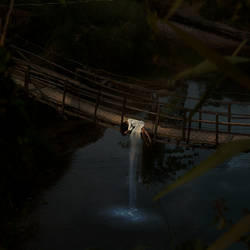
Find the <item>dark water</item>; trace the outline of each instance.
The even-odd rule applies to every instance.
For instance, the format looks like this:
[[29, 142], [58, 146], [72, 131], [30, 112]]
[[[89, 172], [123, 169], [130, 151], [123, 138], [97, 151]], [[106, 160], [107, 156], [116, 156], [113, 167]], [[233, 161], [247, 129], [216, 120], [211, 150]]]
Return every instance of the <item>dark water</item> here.
[[[152, 201], [154, 195], [166, 184], [179, 175], [183, 174], [186, 170], [207, 157], [213, 151], [200, 149], [192, 150], [187, 149], [176, 151], [175, 146], [158, 144], [151, 149], [142, 149], [142, 165], [135, 167], [132, 178], [129, 169], [129, 154], [130, 148], [127, 137], [123, 137], [116, 131], [107, 129], [103, 137], [95, 143], [78, 150], [73, 154], [71, 166], [62, 178], [53, 186], [42, 194], [41, 199], [48, 204], [39, 206], [33, 215], [39, 224], [37, 233], [33, 239], [28, 242], [27, 250], [56, 250], [113, 249], [133, 249], [144, 246], [154, 250], [167, 249], [173, 249], [171, 245], [190, 239], [201, 239], [205, 242], [210, 242], [217, 238], [220, 234], [213, 222], [215, 215], [213, 207], [213, 200], [224, 198], [229, 209], [225, 216], [235, 222], [243, 216], [242, 208], [250, 208], [249, 193], [250, 189], [249, 174], [250, 176], [249, 154], [242, 154], [233, 158], [205, 175], [181, 187], [170, 193], [157, 203]], [[238, 243], [230, 248], [236, 250], [247, 249], [242, 244]], [[135, 199], [132, 207], [130, 205], [131, 194]]]

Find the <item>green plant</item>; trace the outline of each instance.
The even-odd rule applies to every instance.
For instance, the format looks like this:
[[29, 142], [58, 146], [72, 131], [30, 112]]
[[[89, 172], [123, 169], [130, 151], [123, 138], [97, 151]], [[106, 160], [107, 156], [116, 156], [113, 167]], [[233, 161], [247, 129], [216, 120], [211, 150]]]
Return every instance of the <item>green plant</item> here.
[[[221, 56], [216, 52], [208, 48], [201, 42], [197, 39], [191, 36], [181, 29], [169, 21], [169, 14], [165, 19], [166, 24], [172, 28], [181, 38], [185, 40], [187, 44], [194, 49], [201, 55], [208, 60], [199, 66], [201, 71], [205, 72], [217, 67], [219, 71], [236, 82], [241, 86], [249, 89], [249, 84], [250, 80], [248, 75], [240, 70], [229, 61]], [[230, 142], [219, 147], [218, 150], [211, 155], [204, 161], [189, 171], [183, 176], [176, 181], [165, 188], [155, 196], [154, 200], [158, 200], [167, 193], [189, 181], [193, 180], [228, 159], [240, 153], [250, 149], [250, 140], [238, 140], [240, 141]], [[234, 242], [240, 239], [250, 231], [250, 215], [247, 215], [234, 225], [208, 248], [210, 250], [214, 250], [218, 249], [222, 250], [230, 246]], [[173, 11], [177, 9], [180, 1], [176, 1], [170, 13], [173, 14]], [[188, 72], [183, 72], [177, 75], [178, 77], [186, 75]], [[233, 55], [237, 54], [241, 47], [240, 45]], [[195, 71], [197, 69], [192, 69], [188, 73]]]

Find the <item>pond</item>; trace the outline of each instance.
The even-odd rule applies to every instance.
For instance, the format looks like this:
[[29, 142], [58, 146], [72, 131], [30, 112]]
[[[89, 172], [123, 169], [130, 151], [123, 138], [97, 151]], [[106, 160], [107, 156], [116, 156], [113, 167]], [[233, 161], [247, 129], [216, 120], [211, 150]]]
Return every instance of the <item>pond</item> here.
[[[128, 137], [123, 136], [115, 130], [107, 129], [102, 137], [96, 142], [77, 150], [73, 154], [70, 167], [62, 177], [52, 186], [41, 194], [40, 200], [43, 201], [43, 205], [39, 205], [32, 215], [38, 223], [38, 229], [34, 236], [27, 244], [26, 250], [52, 250], [119, 249], [137, 249], [172, 250], [176, 244], [189, 240], [200, 239], [206, 243], [210, 243], [218, 237], [222, 232], [217, 229], [214, 220], [215, 216], [214, 201], [223, 198], [228, 208], [225, 217], [235, 222], [243, 216], [243, 209], [250, 208], [249, 192], [250, 188], [249, 176], [250, 172], [250, 155], [245, 153], [231, 159], [192, 182], [188, 183], [173, 191], [157, 202], [153, 202], [153, 198], [162, 188], [209, 155], [213, 150], [201, 149], [177, 148], [173, 145], [156, 144], [151, 148], [143, 147], [141, 155], [141, 164], [131, 167], [129, 161], [129, 153], [131, 149]], [[229, 249], [234, 250], [248, 249], [243, 245], [236, 243]], [[190, 84], [189, 93], [194, 86]]]

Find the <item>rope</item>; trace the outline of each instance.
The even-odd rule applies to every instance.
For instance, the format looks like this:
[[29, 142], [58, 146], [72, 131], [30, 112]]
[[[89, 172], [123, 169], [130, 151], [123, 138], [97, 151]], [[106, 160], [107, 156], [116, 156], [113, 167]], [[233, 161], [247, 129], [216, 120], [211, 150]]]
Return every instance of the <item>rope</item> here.
[[57, 67], [64, 70], [65, 71], [74, 75], [76, 73], [66, 68], [51, 61], [45, 58], [35, 54], [36, 53], [33, 53], [24, 49], [22, 49], [14, 45], [11, 45], [9, 46], [17, 50], [28, 53], [29, 54], [42, 60], [43, 61], [47, 62], [49, 64]]
[[[11, 47], [18, 51], [21, 51], [31, 55], [38, 58], [43, 61], [44, 61], [49, 64], [54, 66], [65, 71], [66, 72], [71, 73], [69, 74], [75, 75], [75, 72], [53, 62], [45, 58], [27, 50], [20, 48], [14, 45], [11, 45]], [[213, 103], [228, 104], [235, 104], [246, 105], [250, 105], [250, 103], [242, 102], [233, 102], [215, 101], [209, 101], [209, 100], [206, 102]], [[197, 100], [197, 101], [201, 100], [199, 98], [191, 97], [177, 96], [173, 96], [179, 98], [183, 98], [193, 100]], [[78, 77], [79, 77], [86, 80], [87, 79], [83, 77], [78, 75]], [[75, 61], [75, 62], [80, 64], [79, 62]], [[160, 103], [163, 104], [167, 104], [167, 103]], [[172, 106], [170, 105], [168, 103], [168, 107], [169, 106]], [[238, 114], [232, 114], [235, 115], [240, 115]], [[69, 60], [74, 61], [74, 60], [69, 59]], [[38, 44], [37, 47], [40, 47]], [[151, 90], [152, 92], [155, 90]], [[81, 64], [82, 66], [84, 65], [82, 64]], [[103, 76], [98, 76], [101, 77]], [[151, 101], [150, 99], [149, 102]], [[204, 113], [206, 112], [205, 110]], [[90, 71], [89, 73], [91, 73]], [[90, 80], [89, 78], [88, 80]]]
[[[64, 60], [75, 64], [82, 67], [83, 69], [92, 71], [96, 72], [100, 74], [101, 73], [109, 75], [109, 76], [118, 77], [122, 79], [124, 79], [124, 78], [131, 81], [134, 81], [149, 85], [151, 82], [144, 80], [139, 80], [136, 78], [130, 76], [126, 76], [112, 73], [104, 70], [102, 69], [98, 69], [90, 67], [83, 63], [73, 59], [67, 58], [66, 58], [61, 54], [58, 53], [54, 51], [50, 51], [51, 54], [56, 56]], [[38, 48], [43, 51], [45, 50], [45, 48], [28, 40], [18, 35], [15, 36], [17, 37], [23, 41]], [[151, 90], [154, 91], [156, 90]]]
[[[151, 83], [147, 81], [142, 81], [132, 77], [117, 75], [119, 74], [114, 74], [101, 69], [95, 69], [85, 65], [83, 63], [73, 59], [63, 57], [63, 55], [53, 51], [50, 52], [50, 53], [59, 57], [66, 61], [77, 64], [85, 69], [102, 73], [107, 74], [108, 74], [111, 76], [117, 77], [124, 78], [124, 77], [130, 80], [132, 80], [147, 84]], [[221, 100], [215, 101], [217, 100], [210, 101], [212, 100], [208, 100], [207, 99], [206, 104], [220, 103], [221, 104], [227, 105], [231, 103], [242, 105], [250, 105], [250, 103], [246, 102], [235, 102], [219, 101]], [[18, 38], [40, 49], [43, 51], [44, 49], [43, 47], [28, 40], [24, 38], [19, 35], [17, 35]], [[237, 92], [236, 93], [232, 92], [225, 92], [225, 94], [232, 94], [240, 96], [246, 96], [250, 97], [250, 94], [243, 93]], [[201, 99], [194, 97], [184, 97], [191, 100], [198, 101]], [[183, 96], [175, 96], [179, 98], [184, 98]], [[157, 91], [152, 89], [152, 92]], [[27, 51], [26, 51], [27, 53], [29, 52]]]
[[[50, 53], [59, 57], [66, 61], [71, 62], [83, 67], [84, 68], [89, 68], [89, 67], [82, 63], [73, 59], [63, 57], [63, 55], [58, 53], [54, 51], [50, 51]], [[25, 42], [30, 44], [42, 50], [43, 52], [45, 49], [45, 48], [28, 40], [24, 38], [19, 35], [16, 35], [17, 37]]]

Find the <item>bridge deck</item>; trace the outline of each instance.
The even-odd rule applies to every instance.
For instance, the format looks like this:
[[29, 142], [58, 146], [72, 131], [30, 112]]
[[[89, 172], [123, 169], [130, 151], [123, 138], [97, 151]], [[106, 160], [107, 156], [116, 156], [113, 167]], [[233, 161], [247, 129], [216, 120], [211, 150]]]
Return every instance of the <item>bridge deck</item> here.
[[[227, 114], [222, 112], [218, 113], [207, 110], [200, 111], [200, 119], [186, 122], [185, 114], [191, 110], [180, 107], [175, 107], [179, 115], [171, 115], [161, 112], [161, 108], [168, 105], [153, 98], [150, 90], [146, 88], [131, 84], [127, 84], [121, 81], [84, 71], [77, 74], [77, 80], [73, 71], [71, 75], [66, 76], [55, 71], [32, 63], [21, 59], [15, 59], [16, 64], [12, 71], [12, 77], [18, 85], [23, 86], [31, 97], [41, 102], [48, 104], [62, 113], [71, 115], [99, 123], [105, 126], [119, 129], [121, 122], [126, 119], [132, 117], [138, 119], [142, 119], [142, 113], [147, 114], [145, 121], [145, 126], [149, 131], [155, 140], [166, 142], [172, 140], [186, 144], [193, 145], [198, 145], [215, 146], [230, 141], [242, 139], [250, 139], [250, 132], [242, 134], [233, 133], [231, 128], [234, 126], [240, 126], [250, 128], [250, 124], [246, 123], [231, 122], [232, 114], [230, 109]], [[204, 120], [201, 118], [202, 112], [206, 113], [214, 114], [217, 120]], [[216, 128], [212, 131], [205, 130], [201, 125], [203, 124], [211, 124]], [[228, 118], [227, 122], [219, 122], [219, 116], [223, 116]], [[219, 131], [219, 125], [227, 126], [228, 131]], [[194, 122], [199, 124], [199, 128], [195, 129], [190, 126]], [[243, 118], [250, 119], [249, 114], [245, 114]]]

